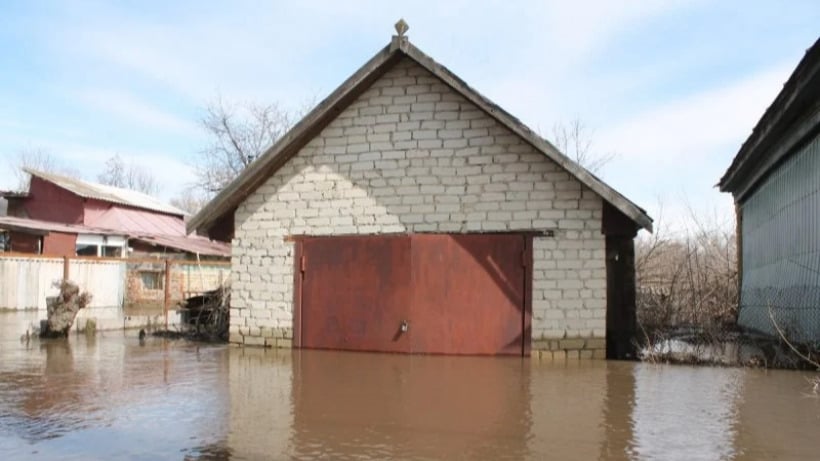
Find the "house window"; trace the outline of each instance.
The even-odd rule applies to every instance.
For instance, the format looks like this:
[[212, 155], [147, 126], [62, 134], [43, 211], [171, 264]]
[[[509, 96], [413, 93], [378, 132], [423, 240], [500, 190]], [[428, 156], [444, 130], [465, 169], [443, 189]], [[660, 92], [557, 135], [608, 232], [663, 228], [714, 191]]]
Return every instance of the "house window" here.
[[124, 237], [120, 236], [110, 236], [90, 234], [78, 234], [76, 241], [76, 255], [81, 256], [114, 257], [122, 257], [124, 253], [124, 249], [126, 245], [126, 241]]
[[122, 246], [103, 246], [101, 248], [102, 252], [102, 256], [109, 257], [122, 257]]
[[149, 290], [163, 290], [164, 281], [163, 272], [157, 271], [140, 271], [139, 275], [144, 289]]
[[98, 245], [89, 245], [77, 244], [76, 249], [76, 254], [79, 256], [98, 256]]

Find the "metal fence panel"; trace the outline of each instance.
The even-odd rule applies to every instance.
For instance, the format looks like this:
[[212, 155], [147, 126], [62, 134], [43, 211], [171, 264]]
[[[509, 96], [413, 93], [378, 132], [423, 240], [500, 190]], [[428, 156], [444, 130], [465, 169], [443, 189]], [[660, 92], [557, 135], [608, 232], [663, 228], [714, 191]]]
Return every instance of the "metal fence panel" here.
[[63, 269], [63, 260], [57, 259], [14, 257], [2, 257], [0, 261], [0, 308], [17, 310], [32, 309], [46, 310], [46, 296], [54, 296], [59, 291], [53, 285], [55, 281], [59, 281], [62, 277]]
[[80, 260], [70, 260], [69, 279], [77, 283], [81, 290], [87, 291], [93, 295], [89, 308], [122, 308], [125, 289], [125, 261], [107, 260]]
[[[230, 280], [230, 263], [221, 262], [169, 261], [170, 273], [166, 287], [165, 260], [91, 259], [69, 257], [69, 279], [77, 283], [81, 290], [89, 292], [92, 296], [91, 304], [87, 307], [94, 312], [104, 312], [103, 317], [117, 315], [126, 306], [163, 307], [166, 298], [173, 305], [189, 296], [218, 288]], [[49, 258], [19, 255], [1, 255], [0, 260], [0, 308], [16, 310], [31, 309], [46, 310], [46, 298], [58, 295], [58, 289], [54, 284], [63, 278], [65, 260], [61, 258]]]
[[790, 339], [798, 341], [820, 341], [820, 136], [816, 136], [813, 140], [792, 156], [768, 177], [758, 189], [742, 206], [742, 256], [743, 272], [739, 318], [740, 325], [775, 335], [776, 331], [769, 316], [770, 311], [780, 327], [786, 331]]

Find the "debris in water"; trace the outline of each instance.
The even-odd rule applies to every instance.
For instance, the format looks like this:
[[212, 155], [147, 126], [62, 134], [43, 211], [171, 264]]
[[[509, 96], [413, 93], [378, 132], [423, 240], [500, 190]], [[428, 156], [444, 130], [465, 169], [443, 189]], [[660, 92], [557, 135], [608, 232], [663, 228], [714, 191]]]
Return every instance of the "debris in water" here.
[[229, 322], [230, 286], [226, 284], [217, 289], [206, 292], [200, 295], [189, 297], [180, 303], [180, 310], [182, 314], [183, 329], [179, 331], [162, 330], [153, 332], [153, 336], [162, 337], [170, 339], [186, 339], [213, 342], [227, 342], [228, 338]]
[[45, 328], [40, 332], [40, 336], [46, 338], [66, 337], [80, 309], [85, 308], [91, 301], [92, 295], [87, 292], [81, 292], [77, 284], [69, 280], [64, 279], [53, 284], [59, 288], [59, 293], [56, 297], [47, 299], [47, 322], [45, 322]]

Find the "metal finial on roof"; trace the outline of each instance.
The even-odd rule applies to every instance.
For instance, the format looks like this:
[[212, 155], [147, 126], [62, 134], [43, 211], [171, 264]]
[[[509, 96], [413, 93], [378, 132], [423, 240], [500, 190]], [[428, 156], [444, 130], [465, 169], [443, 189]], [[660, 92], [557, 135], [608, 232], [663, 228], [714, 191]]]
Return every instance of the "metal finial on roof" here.
[[396, 31], [397, 31], [399, 37], [403, 37], [409, 28], [409, 26], [403, 18], [396, 22], [394, 26]]

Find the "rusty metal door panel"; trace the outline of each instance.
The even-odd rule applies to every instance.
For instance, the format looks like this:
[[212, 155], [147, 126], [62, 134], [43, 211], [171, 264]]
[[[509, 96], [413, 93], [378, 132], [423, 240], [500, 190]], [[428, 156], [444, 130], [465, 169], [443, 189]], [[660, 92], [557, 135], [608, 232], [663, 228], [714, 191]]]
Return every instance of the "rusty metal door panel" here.
[[308, 348], [396, 352], [408, 352], [408, 342], [399, 330], [400, 323], [408, 317], [411, 285], [410, 274], [410, 240], [408, 236], [352, 236], [308, 239], [302, 240], [303, 270], [301, 298], [301, 346]]
[[439, 235], [412, 235], [412, 265], [413, 303], [407, 336], [410, 340], [412, 352], [447, 354], [504, 355], [523, 355], [524, 343], [530, 338], [524, 338], [526, 258], [524, 237], [520, 235], [495, 234]]

